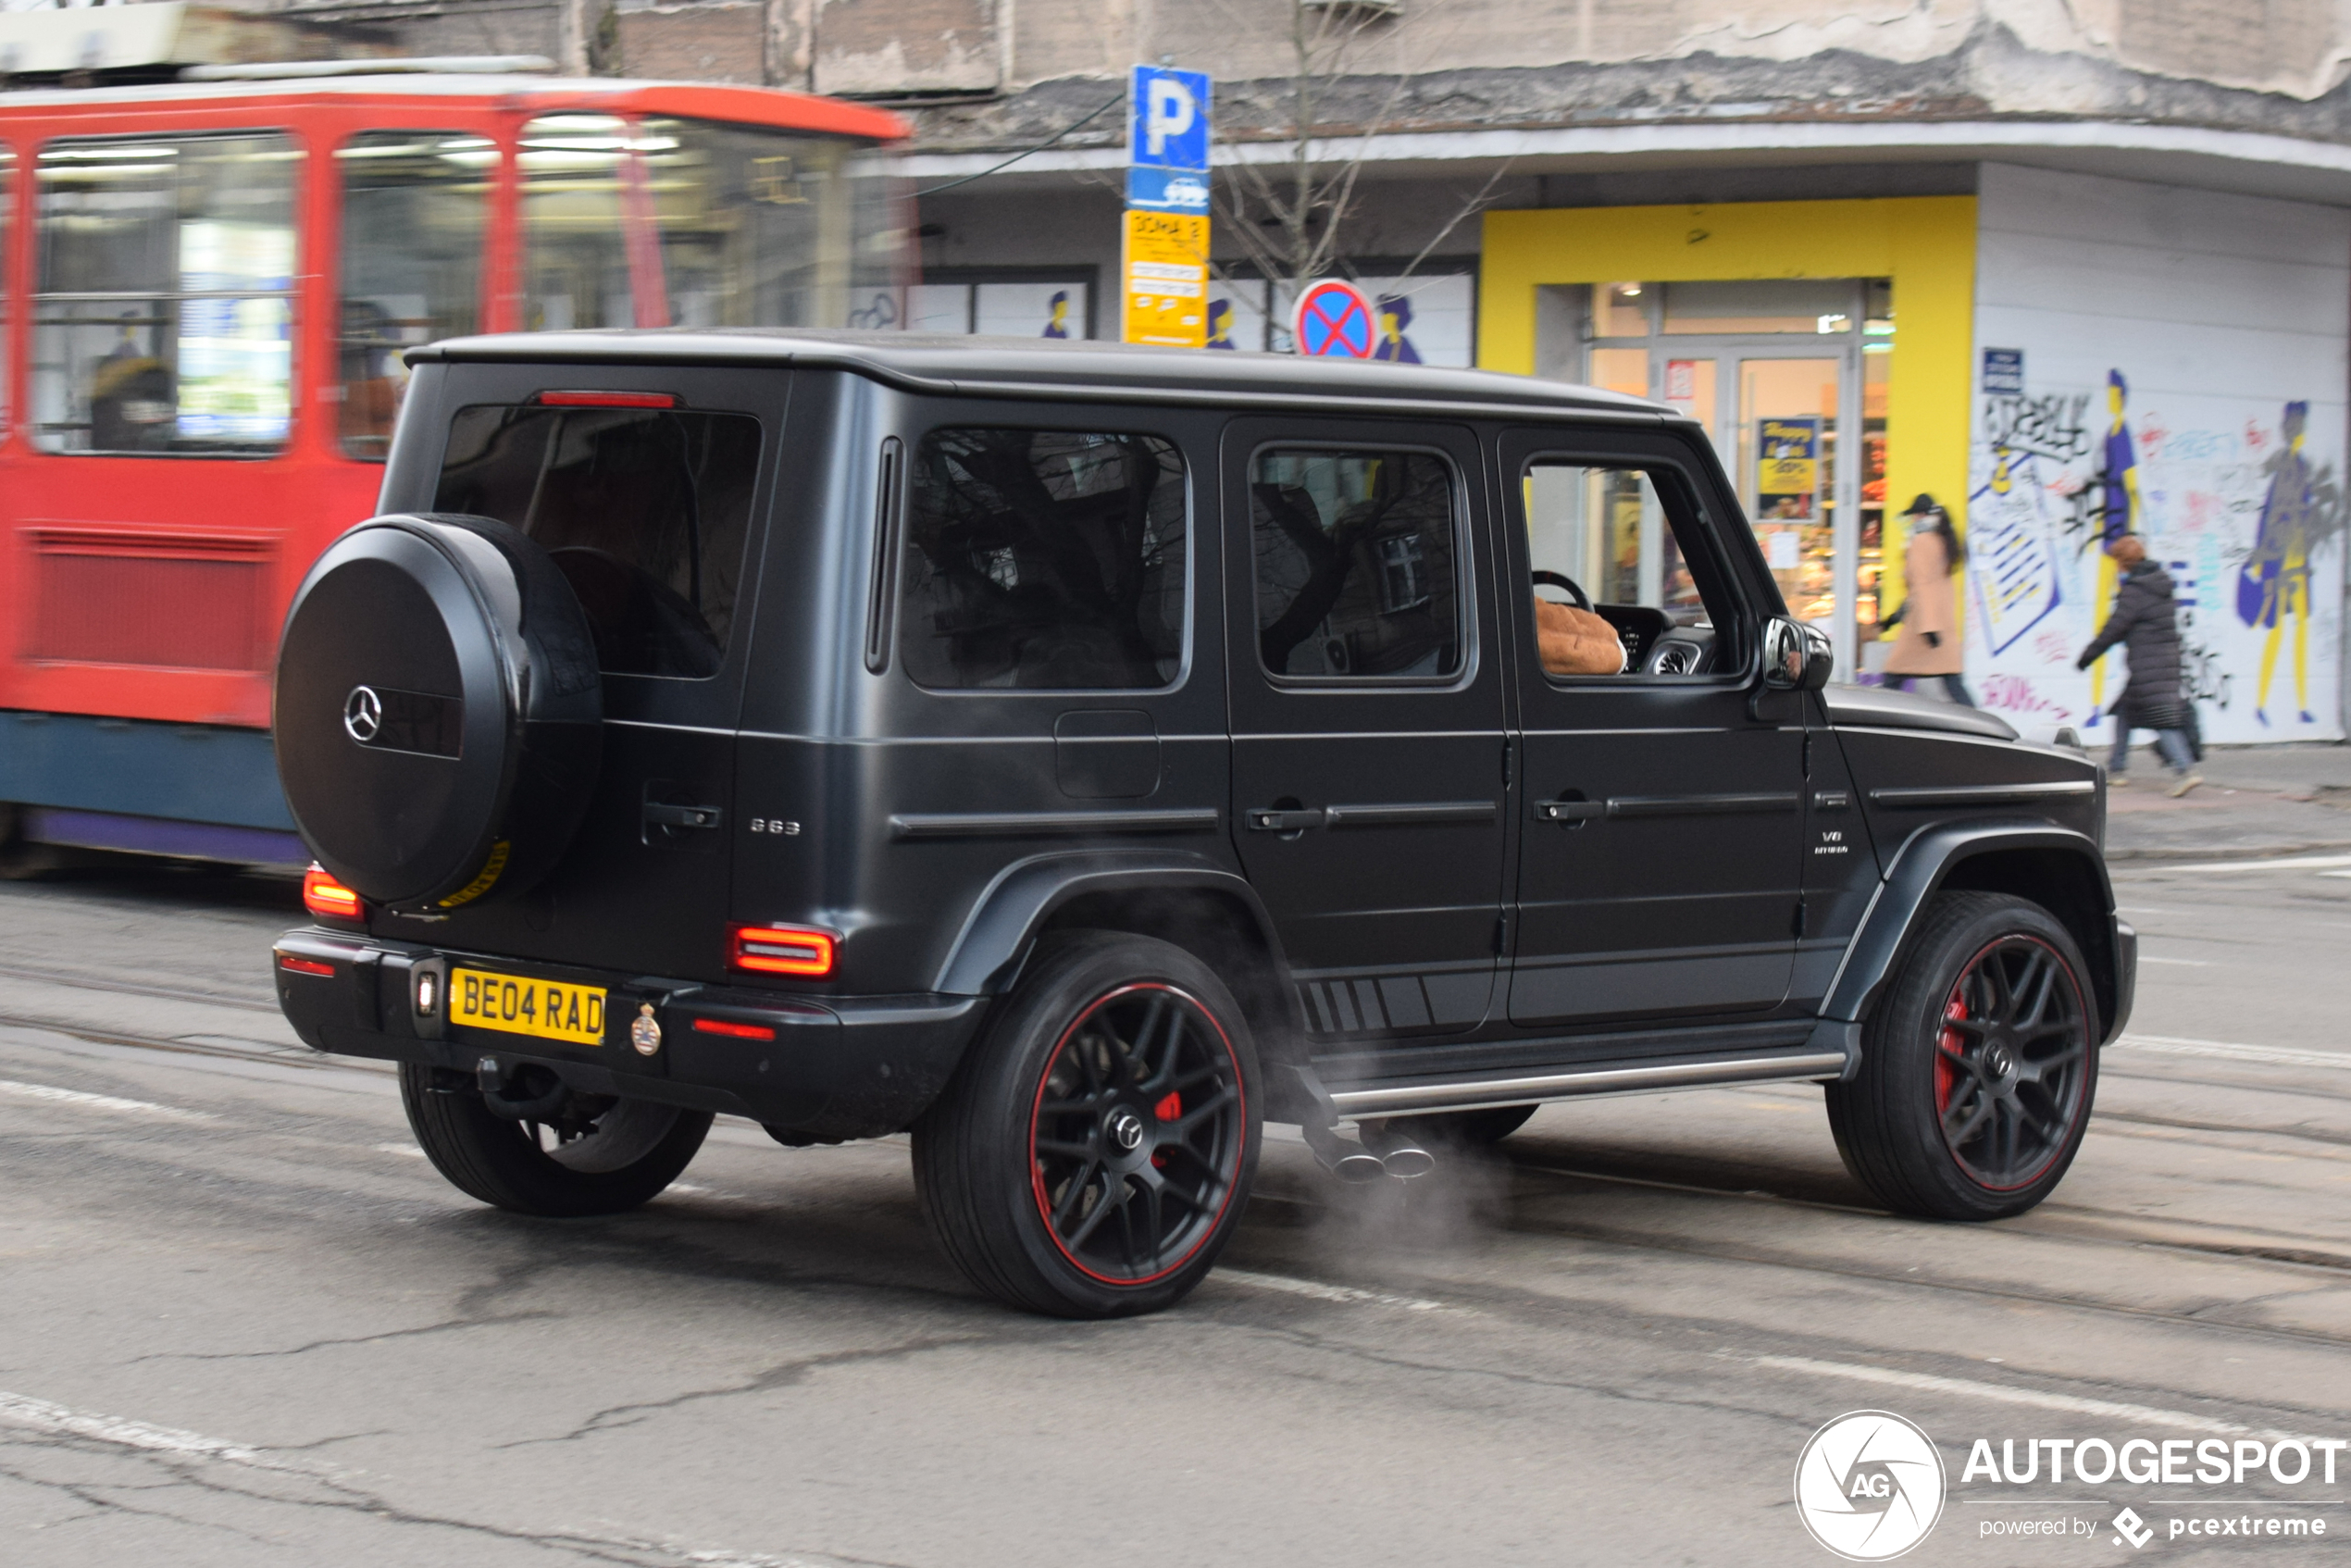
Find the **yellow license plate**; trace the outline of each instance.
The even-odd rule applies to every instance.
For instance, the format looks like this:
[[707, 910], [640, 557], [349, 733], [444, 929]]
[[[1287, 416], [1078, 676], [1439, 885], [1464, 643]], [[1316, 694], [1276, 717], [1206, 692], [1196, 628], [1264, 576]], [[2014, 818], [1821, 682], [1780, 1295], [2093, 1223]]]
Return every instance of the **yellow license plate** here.
[[449, 1018], [454, 1024], [599, 1047], [604, 1039], [605, 989], [466, 968], [453, 969], [449, 984]]

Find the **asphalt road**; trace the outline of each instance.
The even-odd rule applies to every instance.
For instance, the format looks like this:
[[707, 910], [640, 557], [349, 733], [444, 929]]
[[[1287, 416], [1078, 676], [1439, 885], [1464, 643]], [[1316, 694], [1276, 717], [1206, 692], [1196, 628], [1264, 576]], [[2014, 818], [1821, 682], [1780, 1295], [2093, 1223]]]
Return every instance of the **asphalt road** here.
[[[1549, 1107], [1491, 1162], [1457, 1162], [1412, 1187], [1335, 1189], [1292, 1140], [1270, 1141], [1262, 1188], [1225, 1267], [1177, 1312], [1144, 1321], [1077, 1325], [1010, 1315], [965, 1289], [924, 1233], [901, 1140], [795, 1152], [725, 1120], [678, 1188], [637, 1213], [600, 1222], [529, 1222], [480, 1207], [443, 1184], [410, 1141], [389, 1074], [303, 1052], [270, 1007], [266, 946], [296, 914], [285, 885], [179, 875], [0, 885], [0, 1557], [7, 1564], [901, 1564], [932, 1568], [1192, 1568], [1199, 1564], [1832, 1563], [1798, 1523], [1790, 1477], [1808, 1436], [1848, 1410], [1893, 1410], [1936, 1438], [1950, 1481], [1941, 1523], [1907, 1562], [2333, 1561], [2351, 1534], [2351, 1453], [2330, 1486], [2250, 1475], [2224, 1485], [2015, 1484], [1960, 1475], [1973, 1440], [2351, 1438], [2351, 1052], [2337, 1024], [2351, 1004], [2351, 864], [2128, 868], [2119, 879], [2147, 958], [2132, 1043], [2109, 1054], [2085, 1151], [2054, 1200], [2025, 1219], [1979, 1228], [1913, 1224], [1876, 1213], [1840, 1168], [1814, 1089], [1786, 1086]], [[2168, 1537], [2168, 1521], [2219, 1514], [2326, 1520], [2328, 1539]], [[2126, 1503], [2158, 1531], [2142, 1554], [2108, 1525]], [[2065, 1519], [2064, 1539], [2009, 1532]]]

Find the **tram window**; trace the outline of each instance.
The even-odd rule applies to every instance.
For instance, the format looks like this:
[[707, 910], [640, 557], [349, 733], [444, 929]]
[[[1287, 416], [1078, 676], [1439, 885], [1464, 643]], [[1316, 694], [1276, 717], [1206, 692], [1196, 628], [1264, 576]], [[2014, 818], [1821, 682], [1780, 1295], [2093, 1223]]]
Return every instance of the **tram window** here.
[[886, 180], [852, 143], [684, 120], [645, 120], [642, 141], [661, 238], [660, 253], [670, 321], [681, 326], [898, 327], [897, 237]]
[[641, 325], [898, 327], [902, 309], [898, 268], [903, 241], [884, 168], [852, 142], [685, 120], [571, 114], [541, 117], [524, 127], [519, 153], [530, 326], [541, 330]]
[[760, 446], [760, 423], [747, 415], [627, 409], [581, 409], [472, 405], [454, 417], [433, 509], [491, 516], [519, 528], [548, 550], [583, 604], [605, 673], [705, 678], [715, 673], [728, 641], [744, 560]]
[[476, 330], [488, 199], [499, 156], [493, 143], [479, 136], [442, 131], [379, 131], [355, 135], [336, 152], [342, 195], [339, 342], [340, 440], [346, 455], [378, 461], [384, 457], [407, 373], [400, 355], [405, 348]]
[[256, 133], [54, 142], [43, 146], [37, 162], [39, 255], [32, 376], [36, 442], [45, 451], [240, 456], [276, 451], [284, 444], [291, 416], [292, 276], [295, 255], [294, 198], [303, 153], [286, 135]]
[[534, 119], [524, 127], [518, 146], [522, 215], [527, 242], [528, 329], [554, 330], [637, 325], [622, 218], [625, 170], [632, 139], [630, 123], [617, 117], [564, 114]]

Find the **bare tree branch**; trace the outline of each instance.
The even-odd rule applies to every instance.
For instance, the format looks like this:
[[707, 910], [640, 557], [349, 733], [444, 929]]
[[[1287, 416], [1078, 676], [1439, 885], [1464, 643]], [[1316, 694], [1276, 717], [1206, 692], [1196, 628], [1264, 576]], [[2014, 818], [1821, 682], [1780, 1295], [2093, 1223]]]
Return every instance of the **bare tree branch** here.
[[[1396, 123], [1413, 84], [1400, 56], [1387, 72], [1387, 91], [1368, 112], [1356, 112], [1354, 124], [1336, 123], [1331, 113], [1344, 85], [1368, 75], [1363, 56], [1389, 35], [1387, 19], [1346, 6], [1290, 0], [1287, 43], [1291, 72], [1279, 95], [1287, 115], [1276, 158], [1237, 160], [1219, 165], [1212, 190], [1221, 239], [1239, 254], [1238, 265], [1265, 278], [1277, 293], [1334, 272], [1356, 276], [1350, 243], [1362, 177], [1377, 148], [1377, 139]], [[1464, 221], [1489, 206], [1511, 165], [1507, 160], [1424, 243], [1403, 271], [1411, 277]], [[1211, 0], [1238, 31], [1261, 25], [1262, 12], [1242, 18], [1226, 0]], [[1211, 265], [1219, 280], [1235, 281], [1233, 265]], [[1414, 19], [1416, 38], [1427, 6]]]

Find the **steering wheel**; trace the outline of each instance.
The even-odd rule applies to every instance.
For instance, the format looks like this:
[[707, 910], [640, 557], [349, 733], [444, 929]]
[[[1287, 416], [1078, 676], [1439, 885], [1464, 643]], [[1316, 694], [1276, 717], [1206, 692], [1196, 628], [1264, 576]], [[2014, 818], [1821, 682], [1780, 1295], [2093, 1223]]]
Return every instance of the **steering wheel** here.
[[1533, 585], [1557, 588], [1568, 592], [1577, 607], [1587, 612], [1592, 611], [1592, 603], [1586, 591], [1571, 579], [1561, 573], [1545, 569], [1536, 569], [1529, 574]]

